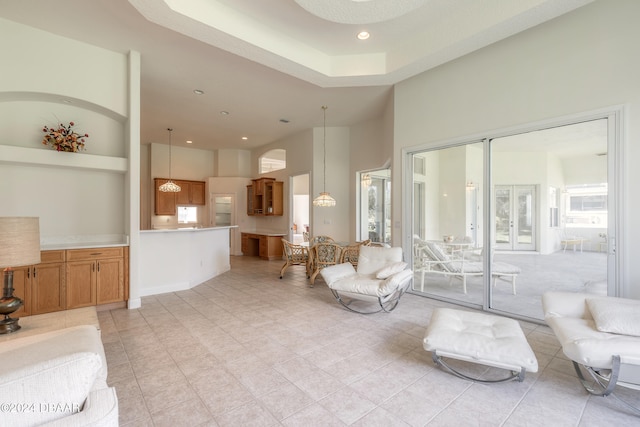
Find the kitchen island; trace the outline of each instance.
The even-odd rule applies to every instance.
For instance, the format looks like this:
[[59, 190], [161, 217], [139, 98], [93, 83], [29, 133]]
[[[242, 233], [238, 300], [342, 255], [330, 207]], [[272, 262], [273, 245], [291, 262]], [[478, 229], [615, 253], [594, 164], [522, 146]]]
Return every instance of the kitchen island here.
[[238, 226], [220, 226], [222, 227], [140, 230], [140, 296], [145, 296], [190, 289], [218, 275], [230, 270], [230, 253], [229, 238], [230, 230]]

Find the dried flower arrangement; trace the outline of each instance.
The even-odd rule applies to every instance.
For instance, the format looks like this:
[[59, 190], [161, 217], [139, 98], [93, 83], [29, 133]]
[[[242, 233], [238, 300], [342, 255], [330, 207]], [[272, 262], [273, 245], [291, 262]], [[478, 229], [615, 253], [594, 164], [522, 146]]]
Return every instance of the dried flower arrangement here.
[[58, 151], [73, 152], [77, 152], [85, 149], [85, 138], [89, 137], [88, 133], [80, 134], [73, 130], [74, 122], [72, 121], [66, 126], [61, 122], [57, 128], [50, 128], [46, 126], [42, 127], [45, 134], [42, 141], [43, 145], [47, 145]]

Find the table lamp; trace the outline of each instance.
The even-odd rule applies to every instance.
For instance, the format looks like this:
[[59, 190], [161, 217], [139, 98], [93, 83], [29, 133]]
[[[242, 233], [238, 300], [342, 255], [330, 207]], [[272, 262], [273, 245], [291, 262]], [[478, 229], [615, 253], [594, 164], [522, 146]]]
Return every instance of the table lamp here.
[[40, 263], [40, 250], [39, 217], [0, 217], [0, 268], [3, 268], [4, 282], [2, 298], [0, 298], [0, 315], [4, 315], [4, 319], [0, 320], [0, 334], [10, 333], [19, 330], [18, 320], [10, 317], [12, 313], [18, 310], [24, 303], [21, 299], [13, 295], [13, 272], [12, 267], [16, 267]]

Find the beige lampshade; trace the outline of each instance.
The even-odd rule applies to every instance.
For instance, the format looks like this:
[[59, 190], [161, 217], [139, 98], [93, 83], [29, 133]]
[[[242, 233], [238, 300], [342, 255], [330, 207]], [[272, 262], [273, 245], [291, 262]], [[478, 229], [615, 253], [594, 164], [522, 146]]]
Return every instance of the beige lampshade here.
[[39, 221], [39, 217], [0, 217], [0, 268], [25, 266], [40, 263], [40, 244]]

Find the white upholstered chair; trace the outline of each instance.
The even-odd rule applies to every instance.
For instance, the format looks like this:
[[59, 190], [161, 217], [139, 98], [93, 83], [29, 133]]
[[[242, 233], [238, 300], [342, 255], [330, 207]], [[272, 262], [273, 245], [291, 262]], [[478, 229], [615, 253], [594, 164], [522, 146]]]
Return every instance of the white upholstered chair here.
[[[358, 259], [357, 270], [348, 262], [324, 268], [320, 273], [338, 302], [351, 311], [363, 314], [377, 313], [381, 311], [390, 312], [397, 306], [400, 298], [408, 288], [413, 276], [412, 270], [406, 268], [407, 264], [403, 262], [403, 255], [402, 248], [398, 247], [391, 248], [368, 246], [361, 246]], [[361, 309], [357, 307], [356, 301], [373, 302], [378, 306], [374, 309]]]
[[[542, 297], [545, 320], [560, 342], [564, 355], [572, 361], [578, 377], [587, 391], [592, 394], [600, 396], [612, 395], [616, 385], [640, 391], [640, 300], [610, 297], [592, 294], [563, 292], [545, 292]], [[621, 401], [639, 414], [640, 408], [623, 401]], [[583, 370], [589, 375], [584, 376]]]

